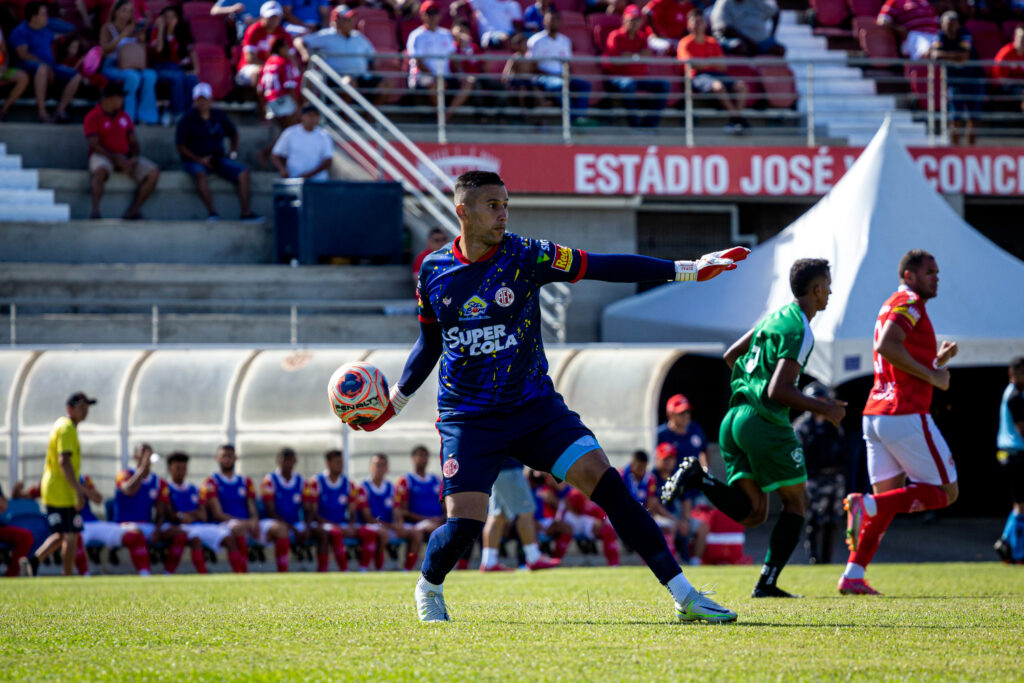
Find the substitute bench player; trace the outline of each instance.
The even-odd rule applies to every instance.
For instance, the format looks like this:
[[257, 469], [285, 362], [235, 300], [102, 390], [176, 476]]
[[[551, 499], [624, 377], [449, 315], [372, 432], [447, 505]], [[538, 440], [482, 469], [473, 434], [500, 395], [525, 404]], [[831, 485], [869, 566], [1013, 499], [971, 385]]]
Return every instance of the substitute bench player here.
[[373, 431], [400, 411], [433, 370], [440, 357], [437, 425], [442, 441], [442, 469], [447, 520], [430, 537], [415, 594], [419, 618], [428, 622], [449, 620], [442, 589], [445, 577], [481, 532], [487, 514], [489, 493], [505, 458], [511, 454], [533, 469], [549, 472], [582, 491], [605, 511], [613, 526], [671, 592], [679, 620], [735, 621], [736, 613], [718, 605], [688, 583], [649, 513], [632, 497], [591, 432], [565, 404], [548, 375], [541, 335], [539, 289], [543, 284], [591, 279], [618, 282], [707, 280], [736, 265], [749, 251], [739, 247], [705, 256], [697, 261], [670, 261], [639, 256], [594, 254], [507, 232], [509, 195], [501, 178], [493, 172], [470, 171], [457, 178], [453, 197], [462, 232], [454, 241], [424, 259], [418, 282], [420, 334], [399, 381], [392, 387], [390, 407], [376, 420], [361, 427]]

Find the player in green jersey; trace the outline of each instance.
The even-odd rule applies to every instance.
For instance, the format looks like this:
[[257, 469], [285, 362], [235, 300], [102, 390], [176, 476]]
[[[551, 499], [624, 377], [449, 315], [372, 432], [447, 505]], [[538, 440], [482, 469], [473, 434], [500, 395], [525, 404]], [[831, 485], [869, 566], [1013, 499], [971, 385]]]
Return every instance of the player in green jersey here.
[[685, 458], [662, 490], [662, 500], [667, 503], [685, 491], [700, 489], [714, 505], [745, 527], [755, 527], [767, 521], [769, 492], [777, 493], [784, 508], [771, 534], [766, 559], [752, 597], [796, 597], [776, 586], [778, 576], [799, 542], [807, 506], [806, 482], [807, 476], [802, 449], [788, 418], [791, 409], [817, 412], [837, 426], [845, 415], [845, 402], [806, 396], [796, 385], [815, 344], [809, 321], [827, 306], [831, 281], [828, 261], [821, 259], [799, 259], [791, 266], [790, 284], [795, 300], [769, 315], [729, 348], [724, 357], [732, 372], [730, 408], [721, 423], [719, 443], [728, 478], [725, 484], [705, 472], [696, 458]]

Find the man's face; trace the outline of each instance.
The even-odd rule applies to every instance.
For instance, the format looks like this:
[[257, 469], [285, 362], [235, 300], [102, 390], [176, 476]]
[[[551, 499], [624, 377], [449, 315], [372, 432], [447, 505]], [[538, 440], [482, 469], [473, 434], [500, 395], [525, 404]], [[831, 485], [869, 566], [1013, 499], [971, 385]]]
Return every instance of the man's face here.
[[635, 33], [640, 28], [642, 21], [642, 17], [631, 17], [625, 17], [623, 21], [623, 25], [626, 29], [631, 35]]
[[354, 27], [355, 21], [354, 17], [350, 17], [344, 15], [338, 16], [335, 21], [335, 27], [336, 31], [346, 36], [350, 34]]
[[1024, 51], [1024, 27], [1019, 27], [1014, 31], [1013, 43], [1016, 51], [1020, 53]]
[[691, 420], [691, 414], [688, 410], [683, 412], [671, 414], [668, 416], [668, 420], [670, 428], [679, 433], [685, 433]]
[[187, 462], [183, 461], [176, 461], [168, 465], [168, 471], [169, 475], [174, 482], [179, 484], [183, 482], [187, 475]]
[[304, 129], [308, 131], [314, 130], [318, 124], [319, 120], [319, 115], [315, 110], [301, 114], [301, 122]]
[[369, 468], [372, 479], [378, 482], [384, 479], [388, 471], [388, 466], [387, 461], [379, 457], [373, 457], [370, 464], [370, 468]]
[[418, 450], [411, 455], [411, 459], [413, 464], [414, 469], [417, 473], [421, 473], [425, 471], [428, 465], [429, 459], [429, 454], [423, 450]]
[[461, 44], [472, 43], [472, 37], [469, 32], [468, 29], [461, 25], [453, 28], [452, 31], [453, 37]]
[[39, 10], [34, 17], [30, 18], [29, 25], [34, 28], [40, 28], [48, 24], [49, 16], [48, 8], [44, 5]]
[[235, 450], [232, 448], [223, 448], [218, 451], [216, 458], [221, 471], [225, 473], [229, 473], [233, 471], [237, 458]]
[[282, 473], [286, 476], [290, 475], [294, 469], [296, 462], [296, 456], [293, 454], [278, 456], [277, 461], [278, 465]]
[[340, 455], [336, 455], [327, 459], [326, 462], [328, 473], [334, 477], [340, 476], [343, 472], [344, 464], [344, 458]]
[[85, 401], [80, 401], [71, 406], [68, 406], [67, 411], [68, 415], [75, 423], [79, 423], [86, 419], [89, 411], [89, 403]]
[[551, 13], [544, 14], [544, 28], [550, 33], [556, 33], [560, 30], [561, 20], [560, 15]]
[[440, 22], [440, 12], [436, 9], [431, 9], [423, 14], [423, 21], [429, 31], [436, 30]]
[[954, 18], [943, 18], [941, 22], [941, 26], [944, 33], [948, 36], [952, 37], [956, 36], [960, 28], [959, 21]]
[[904, 282], [910, 289], [926, 300], [936, 297], [939, 280], [939, 270], [935, 258], [926, 258], [916, 269], [907, 269], [904, 274]]
[[1009, 370], [1009, 381], [1019, 389], [1024, 390], [1024, 368], [1015, 369], [1011, 368]]
[[825, 275], [814, 280], [811, 285], [811, 292], [814, 297], [815, 307], [815, 311], [822, 311], [826, 309], [831, 291], [831, 275]]
[[647, 464], [644, 462], [635, 459], [631, 461], [630, 468], [633, 478], [640, 479], [646, 474], [647, 468]]
[[664, 478], [666, 478], [675, 472], [677, 458], [673, 454], [662, 458], [659, 458], [656, 462], [656, 467], [660, 475]]
[[456, 210], [462, 224], [463, 231], [469, 239], [483, 243], [487, 248], [500, 244], [505, 234], [508, 217], [508, 193], [503, 185], [489, 185], [469, 191], [461, 204], [456, 205]]
[[124, 97], [122, 95], [106, 96], [102, 98], [102, 109], [109, 114], [113, 113], [122, 109], [124, 101]]
[[210, 112], [212, 107], [211, 103], [209, 99], [205, 97], [200, 97], [194, 101], [195, 108], [199, 111], [201, 115], [206, 116]]
[[447, 235], [441, 231], [437, 233], [432, 233], [428, 238], [426, 247], [432, 251], [436, 251], [444, 247], [447, 242]]
[[688, 18], [687, 23], [689, 32], [693, 34], [703, 34], [705, 29], [704, 19], [701, 15], [696, 13]]
[[281, 24], [281, 17], [276, 15], [269, 17], [263, 19], [264, 25], [269, 32], [275, 31]]

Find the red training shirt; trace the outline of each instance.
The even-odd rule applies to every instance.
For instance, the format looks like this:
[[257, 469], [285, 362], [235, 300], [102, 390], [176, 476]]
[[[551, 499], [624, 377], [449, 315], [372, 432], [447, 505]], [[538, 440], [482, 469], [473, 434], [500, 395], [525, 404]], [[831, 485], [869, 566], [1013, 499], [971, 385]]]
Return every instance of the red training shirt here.
[[643, 8], [649, 17], [650, 24], [659, 36], [677, 40], [682, 38], [687, 33], [687, 16], [695, 7], [687, 0], [681, 3], [676, 0], [652, 0]]
[[939, 21], [927, 0], [887, 0], [880, 11], [879, 16], [888, 16], [897, 24], [902, 26], [909, 31], [916, 31], [935, 34], [940, 33]]
[[[721, 47], [712, 36], [706, 35], [703, 42], [697, 42], [693, 35], [688, 35], [680, 41], [677, 50], [677, 58], [685, 63], [691, 59], [702, 59], [723, 57], [724, 53]], [[712, 72], [724, 72], [726, 68], [724, 64], [707, 64], [687, 66], [691, 78], [699, 73]]]
[[97, 135], [102, 146], [112, 153], [124, 155], [129, 152], [129, 135], [134, 129], [131, 118], [121, 109], [109, 116], [98, 103], [85, 117], [83, 127], [85, 136]]
[[[635, 37], [630, 37], [625, 27], [621, 27], [608, 34], [604, 56], [617, 57], [633, 53], [638, 53], [648, 48], [647, 41], [650, 34], [650, 29], [646, 27], [638, 31]], [[648, 72], [647, 64], [608, 64], [604, 65], [605, 71], [611, 75], [626, 77], [645, 76]]]
[[[1024, 54], [1017, 53], [1012, 42], [1000, 48], [993, 60], [1000, 63], [992, 68], [994, 78], [1001, 79], [1013, 80], [1024, 79], [1024, 59]], [[1024, 82], [1017, 84], [1024, 85]]]
[[[239, 69], [246, 64], [263, 62], [268, 58], [271, 38], [278, 37], [287, 40], [289, 45], [293, 44], [289, 34], [280, 26], [271, 34], [261, 22], [255, 22], [245, 31], [242, 43], [243, 50], [239, 65]], [[245, 48], [255, 48], [255, 54], [250, 58], [249, 51]]]

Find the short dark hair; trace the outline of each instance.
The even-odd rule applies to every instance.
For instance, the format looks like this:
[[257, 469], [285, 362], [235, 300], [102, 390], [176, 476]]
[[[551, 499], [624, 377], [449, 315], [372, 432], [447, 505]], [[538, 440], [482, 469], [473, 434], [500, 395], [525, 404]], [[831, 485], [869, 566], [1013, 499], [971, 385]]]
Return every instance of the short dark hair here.
[[296, 457], [296, 453], [295, 450], [289, 447], [283, 447], [278, 450], [276, 457], [279, 459], [283, 459], [287, 457]]
[[829, 263], [827, 259], [813, 258], [804, 258], [794, 262], [790, 271], [790, 285], [792, 294], [797, 298], [807, 294], [811, 284], [815, 279], [829, 275]]
[[289, 40], [279, 36], [274, 36], [269, 43], [269, 54], [277, 54], [280, 49], [284, 47], [290, 48], [291, 44]]
[[1010, 360], [1009, 366], [1010, 369], [1016, 371], [1020, 371], [1024, 370], [1024, 356], [1018, 356]]
[[544, 11], [544, 15], [551, 15], [560, 16], [560, 12], [556, 6], [553, 3], [547, 7]]
[[125, 93], [124, 87], [121, 81], [109, 81], [103, 88], [101, 92], [101, 97], [111, 97], [118, 96], [123, 97]]
[[504, 182], [498, 174], [490, 171], [473, 170], [465, 172], [458, 177], [454, 186], [454, 198], [457, 203], [462, 203], [469, 192], [487, 186], [504, 186]]
[[39, 0], [33, 0], [25, 4], [24, 15], [26, 21], [35, 17], [42, 8], [48, 8], [48, 4]]
[[189, 461], [189, 457], [186, 453], [179, 451], [175, 451], [170, 454], [167, 458], [167, 462], [168, 466], [169, 466], [177, 462], [182, 462], [186, 463]]
[[376, 458], [382, 460], [386, 463], [388, 463], [388, 457], [386, 454], [382, 453], [376, 453], [371, 456], [371, 461]]
[[410, 455], [414, 455], [419, 452], [422, 451], [429, 455], [429, 451], [426, 446], [420, 444], [412, 448]]
[[443, 236], [447, 236], [446, 231], [442, 228], [438, 226], [434, 226], [436, 227], [431, 228], [428, 233], [428, 237], [432, 236], [436, 234], [440, 234]]
[[636, 462], [647, 463], [649, 462], [649, 457], [646, 451], [642, 450], [635, 450], [632, 456], [632, 460]]
[[923, 264], [929, 258], [934, 259], [933, 255], [922, 249], [912, 249], [904, 254], [901, 258], [899, 264], [899, 280], [902, 282], [904, 278], [904, 273], [908, 270], [915, 270]]
[[319, 111], [314, 105], [308, 104], [303, 106], [300, 112], [301, 115], [304, 115], [308, 113], [314, 113], [319, 115]]
[[217, 447], [218, 454], [222, 450], [230, 450], [235, 451], [236, 449], [233, 443], [225, 443]]
[[329, 461], [332, 457], [342, 457], [342, 451], [338, 449], [328, 449], [324, 454], [325, 461]]

